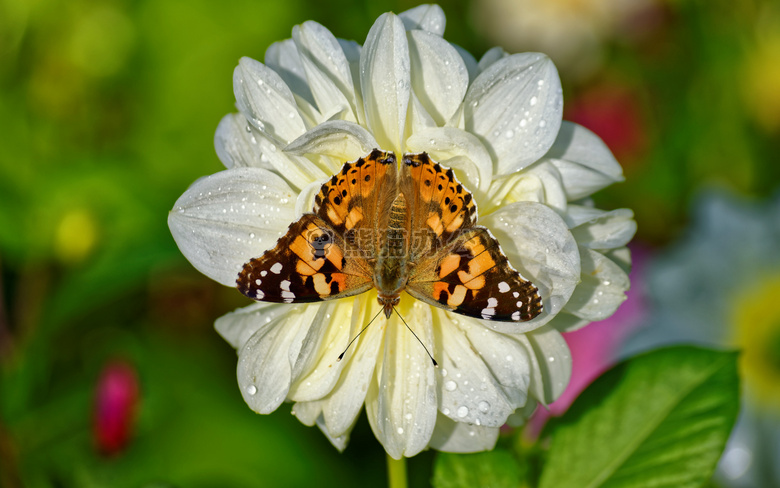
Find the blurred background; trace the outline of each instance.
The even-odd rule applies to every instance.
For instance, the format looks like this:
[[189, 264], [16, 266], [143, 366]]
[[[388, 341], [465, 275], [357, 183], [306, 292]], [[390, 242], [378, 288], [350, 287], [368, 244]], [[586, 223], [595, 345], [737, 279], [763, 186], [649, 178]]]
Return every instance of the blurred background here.
[[[202, 276], [182, 257], [167, 229], [167, 211], [194, 179], [223, 169], [213, 149], [213, 134], [222, 115], [233, 111], [232, 71], [241, 55], [262, 60], [267, 45], [290, 36], [291, 26], [312, 19], [326, 25], [336, 36], [363, 42], [371, 24], [382, 11], [404, 11], [419, 1], [310, 0], [211, 2], [204, 0], [0, 0], [0, 429], [0, 487], [133, 487], [363, 486], [386, 479], [384, 453], [362, 417], [344, 454], [339, 454], [317, 429], [303, 426], [283, 407], [270, 416], [255, 416], [242, 401], [235, 379], [236, 352], [212, 330], [215, 318], [247, 303], [239, 294]], [[597, 0], [445, 0], [446, 38], [479, 56], [496, 44], [511, 52], [543, 51], [557, 63], [564, 89], [565, 116], [601, 135], [623, 166], [627, 181], [595, 195], [599, 208], [630, 207], [640, 226], [633, 248], [637, 261], [630, 298], [614, 318], [571, 335], [577, 390], [621, 354], [677, 339], [753, 350], [743, 354], [747, 409], [759, 413], [742, 423], [762, 434], [727, 450], [715, 486], [780, 486], [780, 431], [764, 428], [780, 421], [780, 204], [780, 5], [777, 1]], [[409, 461], [412, 486], [427, 486], [434, 454], [428, 452]], [[691, 300], [672, 303], [663, 292], [670, 276], [684, 284]], [[756, 316], [729, 312], [728, 305], [739, 298]], [[587, 357], [589, 340], [603, 345], [597, 357]], [[682, 317], [669, 334], [650, 336]], [[729, 246], [706, 246], [730, 236]], [[688, 323], [705, 324], [688, 334]], [[753, 234], [739, 226], [749, 221]], [[700, 255], [697, 266], [684, 266]]]

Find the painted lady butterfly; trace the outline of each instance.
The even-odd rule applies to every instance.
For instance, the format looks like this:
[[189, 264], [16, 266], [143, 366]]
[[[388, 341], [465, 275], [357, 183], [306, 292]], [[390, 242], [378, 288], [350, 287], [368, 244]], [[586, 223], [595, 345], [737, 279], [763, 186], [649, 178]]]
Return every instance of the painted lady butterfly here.
[[527, 321], [540, 314], [542, 303], [536, 287], [512, 268], [496, 240], [487, 229], [476, 225], [477, 209], [471, 194], [457, 181], [452, 170], [435, 163], [425, 154], [405, 154], [399, 169], [395, 154], [374, 150], [371, 154], [343, 166], [342, 170], [322, 186], [316, 197], [313, 211], [292, 224], [273, 249], [245, 264], [237, 279], [237, 289], [252, 299], [269, 302], [304, 303], [352, 296], [377, 287], [379, 303], [389, 318], [403, 291], [428, 304], [472, 317], [500, 321]]

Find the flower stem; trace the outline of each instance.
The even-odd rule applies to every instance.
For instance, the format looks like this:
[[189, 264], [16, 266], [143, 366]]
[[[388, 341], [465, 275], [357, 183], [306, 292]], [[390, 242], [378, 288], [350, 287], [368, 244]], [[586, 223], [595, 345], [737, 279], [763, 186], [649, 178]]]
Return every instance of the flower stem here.
[[406, 458], [403, 457], [399, 460], [394, 459], [387, 454], [388, 484], [388, 488], [407, 488]]

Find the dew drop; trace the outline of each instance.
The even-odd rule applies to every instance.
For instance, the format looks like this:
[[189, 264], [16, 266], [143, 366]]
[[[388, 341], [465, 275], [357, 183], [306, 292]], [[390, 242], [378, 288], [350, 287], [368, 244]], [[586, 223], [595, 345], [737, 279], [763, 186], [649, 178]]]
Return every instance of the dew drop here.
[[445, 407], [442, 409], [442, 413], [445, 415], [449, 415], [450, 411], [447, 407]]
[[511, 355], [507, 355], [505, 359], [509, 362], [513, 361], [513, 356]]
[[527, 121], [526, 119], [522, 119], [520, 122], [520, 127], [525, 127], [527, 125]]
[[456, 388], [457, 390], [457, 384], [453, 381], [447, 381], [444, 386], [447, 391], [454, 391]]
[[397, 433], [400, 435], [403, 434], [404, 431], [402, 427], [398, 427], [397, 429]]
[[538, 99], [535, 96], [530, 99], [530, 105], [533, 106], [537, 103]]
[[255, 234], [254, 233], [250, 233], [249, 236], [250, 239], [254, 239], [255, 238]]
[[479, 411], [484, 413], [488, 412], [490, 408], [490, 404], [486, 401], [480, 401], [478, 405], [478, 407]]
[[542, 120], [541, 122], [540, 120], [539, 127], [543, 127], [542, 128], [546, 126], [546, 121]]
[[406, 415], [405, 413], [405, 419], [410, 420], [412, 419], [412, 415], [411, 413], [407, 413]]
[[466, 406], [462, 406], [458, 408], [457, 413], [458, 417], [462, 418], [467, 416], [469, 412], [469, 410]]
[[447, 370], [443, 368], [442, 368], [441, 372], [441, 376], [444, 377], [446, 377], [448, 374]]
[[[510, 139], [514, 137], [514, 131], [510, 129], [511, 130], [507, 130], [504, 135], [506, 137], [504, 138]], [[522, 127], [522, 122], [521, 125]]]
[[250, 385], [246, 387], [246, 392], [250, 395], [254, 395], [257, 393], [257, 389], [254, 385]]

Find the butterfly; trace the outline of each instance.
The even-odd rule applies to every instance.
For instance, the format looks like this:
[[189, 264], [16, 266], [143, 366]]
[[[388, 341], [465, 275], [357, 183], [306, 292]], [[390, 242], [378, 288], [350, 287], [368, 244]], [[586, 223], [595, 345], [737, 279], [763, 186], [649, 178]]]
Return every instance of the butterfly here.
[[403, 292], [432, 306], [479, 319], [514, 322], [531, 320], [541, 312], [542, 304], [537, 288], [514, 269], [487, 228], [476, 225], [477, 208], [472, 196], [455, 177], [453, 170], [431, 160], [427, 154], [404, 154], [400, 165], [394, 153], [374, 150], [367, 156], [346, 164], [322, 186], [316, 197], [313, 210], [291, 224], [274, 248], [246, 263], [237, 278], [237, 288], [245, 295], [255, 300], [280, 303], [307, 303], [353, 296], [377, 288], [379, 305], [389, 319]]

